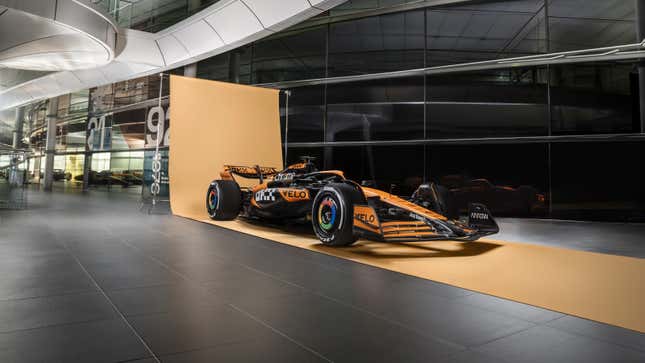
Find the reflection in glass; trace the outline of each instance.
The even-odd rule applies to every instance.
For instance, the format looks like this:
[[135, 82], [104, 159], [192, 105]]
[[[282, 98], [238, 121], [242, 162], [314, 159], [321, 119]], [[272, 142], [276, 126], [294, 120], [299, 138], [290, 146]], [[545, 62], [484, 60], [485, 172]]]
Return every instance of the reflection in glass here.
[[548, 211], [548, 157], [546, 144], [520, 144], [516, 145], [475, 145], [453, 146], [432, 146], [428, 148], [427, 167], [431, 180], [449, 189], [457, 206], [461, 213], [466, 213], [469, 203], [477, 202], [487, 205], [493, 214], [499, 216], [517, 216], [528, 217], [545, 216]]
[[276, 35], [255, 43], [253, 49], [253, 83], [267, 83], [293, 80], [319, 78], [325, 77], [326, 27], [319, 27]]
[[631, 63], [586, 63], [578, 64], [552, 66], [550, 73], [551, 78], [552, 130], [554, 135], [569, 134], [585, 134], [630, 133], [640, 131], [640, 122], [638, 92], [638, 75], [635, 70], [635, 65]]
[[488, 2], [478, 5], [472, 4], [452, 6], [427, 11], [427, 30], [426, 37], [428, 56], [428, 66], [435, 66], [479, 61], [536, 54], [546, 52], [546, 32], [544, 4], [542, 0], [522, 0], [518, 1], [508, 1]]
[[547, 77], [546, 69], [533, 67], [446, 74], [428, 77], [427, 98], [428, 96], [427, 113], [430, 138], [462, 138], [485, 137], [538, 136], [548, 134]]
[[550, 51], [556, 52], [634, 43], [642, 41], [636, 39], [636, 34], [634, 21], [635, 15], [635, 2], [622, 0], [585, 1], [581, 0], [549, 0], [549, 17]]
[[365, 74], [407, 69], [422, 68], [424, 64], [424, 14], [422, 10], [412, 11], [371, 17], [331, 24], [329, 32], [329, 77], [359, 74]]
[[381, 140], [424, 139], [423, 85], [424, 81], [422, 76], [413, 77], [334, 85], [328, 86], [328, 105], [327, 110], [326, 141], [368, 141]]
[[134, 29], [154, 33], [169, 27], [221, 0], [112, 0], [92, 0], [92, 2], [100, 7], [115, 19], [120, 27]]
[[365, 182], [379, 189], [392, 192], [396, 194], [409, 197], [423, 181], [424, 177], [423, 151], [424, 147], [420, 145], [412, 146], [371, 146], [326, 148], [324, 155], [324, 162], [325, 168], [338, 169], [344, 171], [346, 177], [360, 183]]
[[[291, 90], [291, 95], [289, 98], [289, 123], [288, 142], [316, 142], [323, 141], [323, 134], [325, 114], [324, 99], [325, 86], [312, 86], [310, 87], [301, 87]], [[284, 93], [281, 93], [281, 122], [282, 134], [284, 137], [286, 119], [285, 114], [286, 101]]]

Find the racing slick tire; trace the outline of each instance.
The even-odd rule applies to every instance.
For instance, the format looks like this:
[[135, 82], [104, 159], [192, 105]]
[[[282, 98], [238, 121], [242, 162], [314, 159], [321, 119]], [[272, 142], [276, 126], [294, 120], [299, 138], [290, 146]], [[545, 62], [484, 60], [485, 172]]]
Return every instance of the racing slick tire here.
[[230, 180], [214, 180], [209, 186], [206, 197], [206, 205], [207, 211], [211, 219], [216, 220], [232, 220], [237, 217], [241, 209], [242, 201], [241, 191], [238, 184], [234, 181]]
[[365, 198], [358, 187], [347, 184], [337, 183], [332, 183], [322, 188], [315, 197], [312, 207], [312, 221], [313, 229], [317, 237], [324, 245], [331, 246], [348, 246], [354, 243], [358, 238], [353, 232], [353, 219], [354, 203]]

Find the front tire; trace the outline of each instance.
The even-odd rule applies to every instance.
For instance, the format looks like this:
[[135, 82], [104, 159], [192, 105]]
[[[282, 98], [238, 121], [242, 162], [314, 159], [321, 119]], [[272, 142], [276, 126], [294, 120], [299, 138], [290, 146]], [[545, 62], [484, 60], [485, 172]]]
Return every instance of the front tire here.
[[240, 212], [242, 201], [241, 191], [237, 183], [231, 180], [214, 180], [209, 186], [206, 196], [206, 208], [210, 218], [214, 220], [232, 220], [236, 218]]
[[348, 246], [354, 243], [357, 239], [353, 232], [353, 219], [354, 201], [359, 200], [362, 196], [357, 188], [346, 184], [334, 183], [324, 187], [317, 194], [312, 207], [312, 221], [313, 229], [317, 237], [324, 245], [331, 246]]

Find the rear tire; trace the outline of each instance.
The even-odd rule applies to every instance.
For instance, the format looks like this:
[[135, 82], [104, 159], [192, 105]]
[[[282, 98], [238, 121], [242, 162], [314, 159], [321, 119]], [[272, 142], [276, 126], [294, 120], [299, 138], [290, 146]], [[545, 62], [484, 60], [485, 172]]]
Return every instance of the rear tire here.
[[313, 229], [317, 237], [324, 245], [331, 246], [348, 246], [354, 243], [357, 239], [353, 232], [353, 220], [354, 202], [364, 199], [362, 193], [358, 187], [346, 184], [338, 183], [333, 183], [322, 188], [315, 197], [312, 207], [312, 221]]
[[241, 191], [238, 185], [235, 181], [227, 180], [214, 180], [209, 186], [206, 197], [206, 208], [210, 218], [214, 220], [232, 220], [236, 218], [240, 212], [242, 201]]

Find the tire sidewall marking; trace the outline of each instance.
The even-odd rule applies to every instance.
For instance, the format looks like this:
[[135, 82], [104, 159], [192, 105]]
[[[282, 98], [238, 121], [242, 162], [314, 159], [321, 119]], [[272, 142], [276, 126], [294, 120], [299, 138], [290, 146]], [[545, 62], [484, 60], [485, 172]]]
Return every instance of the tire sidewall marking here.
[[[330, 242], [334, 240], [336, 236], [335, 233], [340, 230], [343, 226], [345, 222], [347, 212], [347, 208], [344, 199], [336, 189], [328, 187], [324, 187], [320, 191], [316, 197], [316, 201], [314, 205], [318, 207], [324, 197], [323, 193], [328, 193], [333, 195], [333, 199], [338, 203], [340, 210], [340, 218], [336, 229], [334, 233], [331, 234], [327, 237], [319, 235], [319, 233], [316, 233], [319, 239], [324, 242]], [[317, 222], [317, 230], [325, 230]]]

